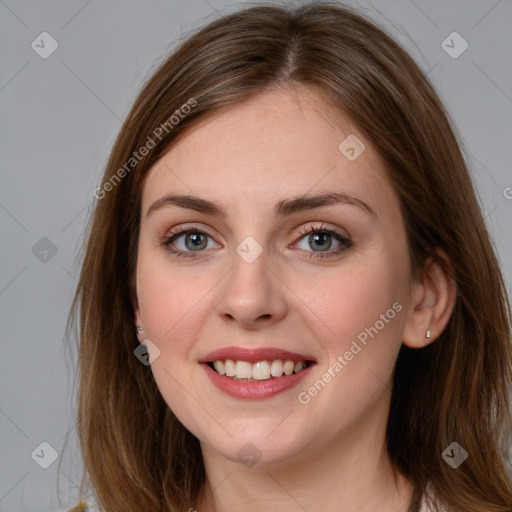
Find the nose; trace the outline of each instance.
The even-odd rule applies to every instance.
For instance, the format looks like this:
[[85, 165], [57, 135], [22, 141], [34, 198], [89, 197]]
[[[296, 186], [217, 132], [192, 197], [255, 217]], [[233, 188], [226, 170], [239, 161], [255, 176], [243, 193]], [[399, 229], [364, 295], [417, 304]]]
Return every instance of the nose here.
[[228, 273], [220, 290], [216, 307], [219, 315], [226, 323], [237, 324], [244, 329], [255, 330], [264, 327], [268, 327], [283, 319], [286, 314], [288, 306], [285, 294], [287, 289], [277, 275], [276, 271], [270, 267], [265, 249], [255, 260], [249, 263], [236, 253], [233, 257], [233, 267]]

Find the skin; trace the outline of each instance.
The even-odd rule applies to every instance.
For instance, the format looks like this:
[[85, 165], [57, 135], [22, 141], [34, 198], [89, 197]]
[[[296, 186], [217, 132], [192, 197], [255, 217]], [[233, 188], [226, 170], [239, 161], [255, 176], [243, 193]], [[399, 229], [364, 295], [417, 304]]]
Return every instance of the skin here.
[[[160, 392], [180, 421], [200, 440], [208, 482], [196, 508], [199, 512], [270, 509], [277, 511], [388, 511], [407, 510], [413, 491], [405, 477], [395, 476], [386, 452], [385, 437], [393, 370], [401, 344], [419, 348], [435, 340], [447, 324], [455, 298], [454, 285], [439, 267], [431, 265], [424, 279], [412, 283], [404, 224], [396, 194], [386, 180], [383, 164], [365, 136], [346, 118], [334, 122], [321, 98], [303, 87], [267, 90], [240, 105], [200, 123], [185, 136], [148, 172], [143, 189], [137, 273], [136, 324], [145, 328], [139, 339], [150, 339], [161, 353], [150, 366]], [[272, 398], [257, 401], [231, 398], [212, 385], [197, 361], [215, 349], [232, 345], [247, 347], [275, 347], [313, 356], [317, 363], [298, 386]], [[305, 405], [296, 398], [326, 373], [364, 329], [374, 325], [395, 302], [403, 308]], [[276, 218], [273, 209], [281, 201], [298, 195], [335, 191], [352, 195], [372, 207], [375, 216], [352, 204], [333, 204]], [[169, 205], [147, 214], [150, 205], [169, 193], [194, 195], [221, 203], [228, 213], [226, 218]], [[169, 247], [160, 244], [175, 227], [189, 228], [193, 225], [207, 235], [208, 245], [192, 259], [171, 254], [170, 249], [195, 252], [184, 234]], [[333, 236], [330, 250], [322, 251], [299, 230], [321, 224], [350, 237], [352, 245], [336, 255], [332, 252], [341, 246]], [[350, 134], [355, 134], [367, 147], [355, 161], [349, 161], [337, 147]], [[235, 249], [250, 235], [264, 250], [251, 264], [238, 255]], [[236, 455], [248, 442], [255, 446], [260, 461], [249, 468]], [[331, 257], [312, 259], [307, 256], [331, 251]], [[424, 337], [428, 327], [432, 338]]]

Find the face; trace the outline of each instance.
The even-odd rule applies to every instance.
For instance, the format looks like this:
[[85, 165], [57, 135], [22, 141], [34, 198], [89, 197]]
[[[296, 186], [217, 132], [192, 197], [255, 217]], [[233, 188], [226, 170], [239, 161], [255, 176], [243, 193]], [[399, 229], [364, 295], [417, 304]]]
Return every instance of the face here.
[[[136, 319], [155, 350], [151, 370], [164, 399], [181, 422], [200, 440], [204, 452], [235, 461], [250, 458], [268, 464], [299, 460], [385, 423], [389, 403], [392, 372], [405, 327], [409, 292], [409, 264], [405, 231], [397, 196], [386, 181], [384, 169], [369, 141], [346, 119], [334, 121], [327, 116], [328, 107], [310, 90], [265, 92], [196, 126], [149, 171], [144, 183], [136, 281], [137, 294]], [[194, 196], [187, 200], [176, 196]]]

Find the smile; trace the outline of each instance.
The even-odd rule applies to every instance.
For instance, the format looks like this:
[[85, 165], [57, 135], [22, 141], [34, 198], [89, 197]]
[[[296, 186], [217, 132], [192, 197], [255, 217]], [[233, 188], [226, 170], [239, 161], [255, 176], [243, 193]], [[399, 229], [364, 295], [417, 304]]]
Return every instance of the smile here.
[[276, 359], [259, 361], [254, 363], [248, 361], [227, 359], [223, 360], [222, 359], [206, 363], [219, 374], [230, 378], [237, 381], [254, 382], [264, 381], [281, 378], [283, 375], [288, 376], [299, 373], [309, 366], [311, 362], [303, 360], [297, 361]]

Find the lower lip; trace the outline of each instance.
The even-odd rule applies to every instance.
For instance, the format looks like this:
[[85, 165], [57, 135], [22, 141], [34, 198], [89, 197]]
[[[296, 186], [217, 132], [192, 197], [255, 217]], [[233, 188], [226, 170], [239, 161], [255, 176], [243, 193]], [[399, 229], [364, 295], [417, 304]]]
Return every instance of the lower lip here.
[[265, 399], [275, 396], [292, 388], [298, 384], [309, 372], [314, 365], [312, 364], [298, 373], [290, 375], [283, 375], [282, 377], [256, 382], [238, 381], [226, 376], [221, 375], [214, 370], [206, 363], [202, 363], [201, 365], [214, 385], [222, 391], [232, 397], [242, 399]]

